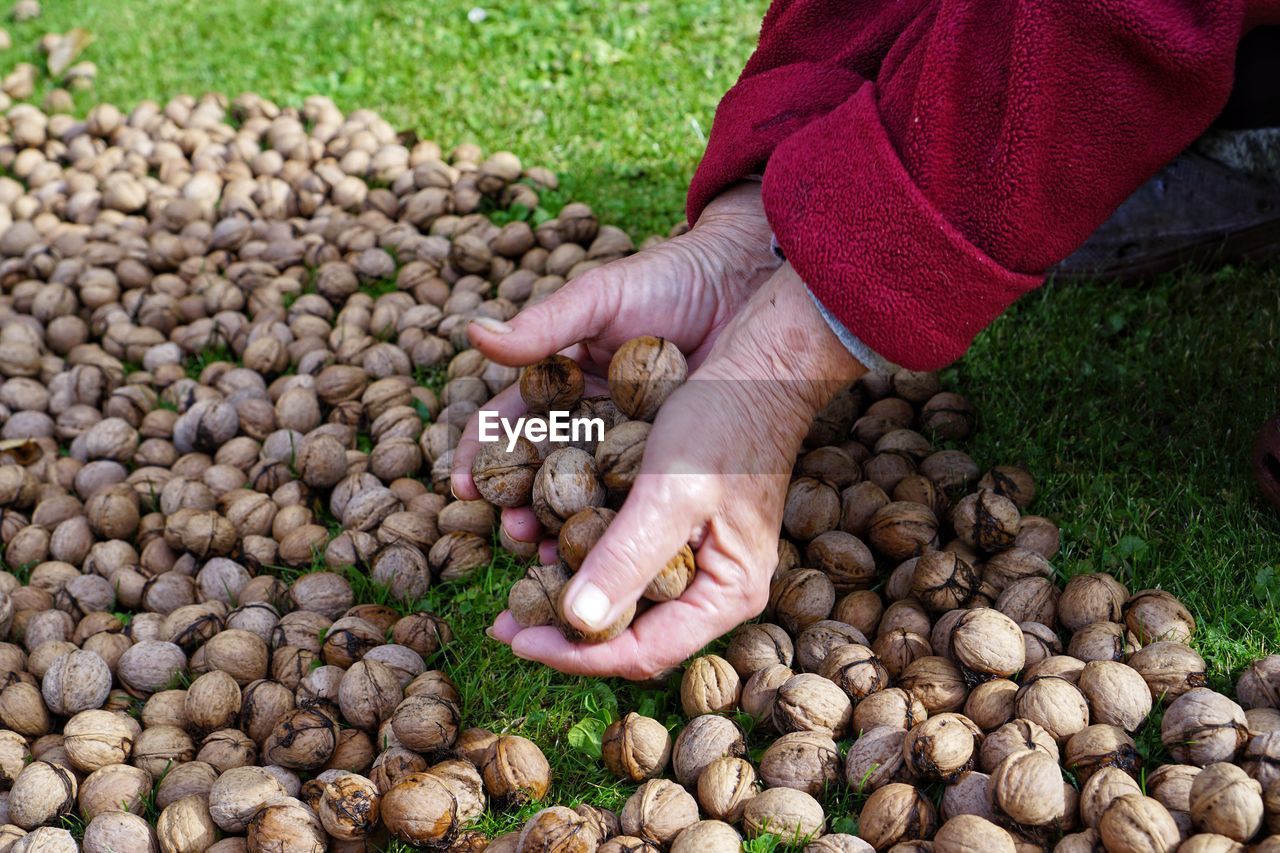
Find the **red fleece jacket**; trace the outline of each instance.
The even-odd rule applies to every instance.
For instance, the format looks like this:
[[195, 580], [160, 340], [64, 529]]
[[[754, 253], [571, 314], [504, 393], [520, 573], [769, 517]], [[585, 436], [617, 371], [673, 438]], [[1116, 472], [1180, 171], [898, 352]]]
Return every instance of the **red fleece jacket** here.
[[915, 369], [937, 369], [962, 355], [976, 334], [1020, 296], [1040, 284], [1046, 269], [1073, 252], [1123, 200], [1206, 129], [1229, 97], [1237, 42], [1252, 26], [1280, 23], [1280, 0], [775, 0], [764, 21], [758, 48], [718, 109], [706, 152], [689, 190], [689, 221], [723, 189], [749, 175], [763, 173], [763, 198], [768, 219], [788, 260], [828, 310], [866, 344], [890, 361]]

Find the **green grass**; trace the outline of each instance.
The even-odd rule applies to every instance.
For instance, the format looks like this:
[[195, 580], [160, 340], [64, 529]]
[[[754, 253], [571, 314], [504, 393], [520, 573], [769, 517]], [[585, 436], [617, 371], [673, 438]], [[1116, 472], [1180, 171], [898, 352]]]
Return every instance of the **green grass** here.
[[[48, 0], [43, 20], [10, 27], [16, 43], [10, 58], [35, 59], [34, 40], [47, 30], [83, 25], [98, 37], [85, 55], [101, 67], [97, 96], [126, 106], [183, 92], [254, 90], [283, 103], [328, 94], [343, 108], [369, 107], [447, 148], [470, 140], [557, 170], [563, 183], [555, 198], [582, 200], [637, 237], [664, 232], [681, 217], [685, 185], [702, 150], [716, 102], [750, 53], [764, 0], [657, 0], [624, 4], [585, 0], [405, 3], [392, 0], [236, 0], [196, 7], [174, 0], [117, 0], [87, 4]], [[1201, 624], [1195, 644], [1209, 661], [1213, 686], [1226, 689], [1244, 662], [1277, 648], [1280, 625], [1280, 528], [1251, 485], [1247, 452], [1258, 425], [1280, 406], [1276, 342], [1280, 335], [1280, 271], [1269, 269], [1190, 271], [1140, 288], [1055, 284], [1029, 296], [996, 323], [948, 375], [948, 385], [970, 396], [980, 414], [980, 431], [966, 447], [981, 464], [1024, 463], [1041, 482], [1036, 510], [1063, 523], [1064, 553], [1054, 562], [1063, 576], [1103, 569], [1117, 573], [1130, 587], [1164, 586], [1186, 600]], [[434, 587], [422, 605], [449, 618], [458, 639], [429, 662], [453, 674], [463, 696], [465, 722], [533, 737], [548, 754], [556, 781], [547, 801], [620, 806], [630, 789], [608, 778], [592, 754], [593, 737], [612, 714], [638, 709], [674, 726], [681, 721], [674, 691], [564, 677], [518, 659], [483, 635], [522, 568], [501, 554], [491, 565], [465, 581]], [[827, 803], [840, 828], [853, 829], [858, 798], [834, 791]], [[516, 813], [486, 813], [480, 827], [493, 833], [515, 829], [534, 804]], [[1138, 739], [1148, 758], [1163, 753], [1152, 725]], [[472, 6], [484, 6], [489, 16], [477, 25], [466, 20]], [[214, 349], [195, 362], [194, 370], [227, 355]], [[442, 370], [416, 376], [438, 391]], [[773, 850], [776, 842], [764, 839], [752, 849]]]

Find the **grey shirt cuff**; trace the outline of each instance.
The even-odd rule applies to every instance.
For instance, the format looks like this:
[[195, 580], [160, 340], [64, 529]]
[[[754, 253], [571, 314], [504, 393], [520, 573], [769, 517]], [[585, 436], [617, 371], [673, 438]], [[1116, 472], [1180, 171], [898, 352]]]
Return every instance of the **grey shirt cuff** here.
[[[876, 353], [843, 325], [806, 286], [807, 292], [823, 318], [837, 338], [850, 354], [871, 372], [888, 373], [893, 371], [891, 363]], [[786, 259], [775, 237], [771, 237], [771, 250], [781, 261]]]

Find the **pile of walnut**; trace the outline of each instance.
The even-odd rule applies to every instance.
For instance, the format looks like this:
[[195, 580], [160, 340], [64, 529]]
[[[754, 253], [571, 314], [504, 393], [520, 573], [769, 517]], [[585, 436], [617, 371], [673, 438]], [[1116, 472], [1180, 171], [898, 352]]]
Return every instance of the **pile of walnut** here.
[[[641, 786], [620, 811], [619, 835], [596, 847], [594, 816], [557, 808], [538, 813], [521, 832], [496, 840], [489, 850], [727, 852], [767, 832], [810, 853], [869, 851], [956, 853], [1084, 853], [1103, 848], [1111, 853], [1280, 851], [1280, 800], [1280, 655], [1257, 661], [1240, 676], [1234, 700], [1206, 687], [1205, 662], [1191, 646], [1196, 621], [1178, 600], [1164, 590], [1131, 591], [1107, 573], [1076, 576], [1059, 589], [1052, 578], [1060, 531], [1049, 519], [1027, 513], [1036, 493], [1034, 478], [1014, 466], [983, 471], [965, 452], [932, 446], [968, 437], [975, 414], [964, 398], [941, 390], [933, 375], [901, 371], [891, 376], [870, 375], [832, 403], [812, 428], [790, 487], [766, 622], [742, 626], [722, 653], [695, 658], [682, 674], [681, 700], [689, 721], [674, 740], [660, 722], [631, 712], [607, 729], [602, 748], [608, 770]], [[510, 606], [524, 624], [562, 623], [556, 593], [610, 521], [606, 498], [627, 485], [609, 482], [615, 460], [626, 457], [631, 471], [642, 453], [646, 424], [622, 419], [590, 455], [579, 448], [543, 453], [526, 447], [517, 463], [494, 452], [476, 473], [499, 471], [505, 487], [519, 471], [520, 488], [490, 498], [529, 504], [553, 531], [560, 516], [561, 566], [534, 568], [512, 591]], [[544, 472], [559, 457], [574, 458], [575, 501], [549, 511]], [[820, 801], [842, 787], [854, 795], [857, 835], [823, 833], [829, 822]], [[646, 595], [659, 601], [685, 587], [694, 570], [692, 555], [681, 554]], [[625, 352], [610, 366], [611, 385], [619, 364], [654, 364], [649, 380], [682, 379], [682, 363]], [[754, 766], [735, 714], [746, 713], [771, 740]], [[1144, 763], [1135, 739], [1147, 725], [1175, 763]], [[566, 366], [547, 362], [527, 376], [562, 375]], [[649, 338], [632, 344], [659, 353], [663, 343]], [[545, 384], [580, 391], [580, 382]], [[522, 389], [535, 409], [539, 391]]]
[[[0, 673], [0, 851], [112, 851], [361, 850], [395, 840], [475, 851], [487, 842], [466, 826], [487, 807], [543, 798], [551, 781], [540, 748], [522, 737], [463, 730], [456, 686], [425, 663], [451, 635], [439, 618], [413, 610], [429, 587], [489, 564], [498, 531], [492, 504], [451, 500], [447, 478], [459, 431], [480, 405], [520, 376], [467, 348], [466, 327], [475, 316], [505, 320], [584, 271], [635, 250], [629, 238], [576, 203], [535, 225], [522, 219], [557, 182], [554, 173], [464, 145], [446, 155], [433, 143], [398, 134], [372, 111], [344, 114], [322, 97], [294, 110], [248, 95], [144, 103], [127, 113], [102, 103], [80, 119], [19, 105], [0, 123], [0, 367]], [[359, 600], [349, 578], [370, 574], [396, 607]], [[507, 225], [495, 225], [488, 213], [506, 210]]]
[[[767, 622], [740, 628], [723, 653], [691, 661], [680, 694], [690, 720], [673, 742], [663, 724], [631, 713], [607, 730], [602, 749], [608, 769], [640, 785], [618, 815], [587, 805], [538, 811], [519, 832], [489, 842], [471, 824], [485, 809], [545, 800], [552, 784], [545, 754], [527, 738], [464, 727], [456, 685], [425, 662], [451, 637], [447, 624], [413, 606], [435, 582], [463, 579], [492, 560], [492, 541], [531, 557], [496, 525], [496, 508], [527, 504], [560, 540], [562, 564], [532, 569], [510, 593], [521, 623], [564, 625], [557, 594], [600, 536], [637, 472], [652, 417], [688, 371], [680, 352], [660, 338], [636, 338], [610, 366], [610, 395], [591, 397], [576, 365], [554, 357], [520, 374], [467, 349], [466, 325], [478, 316], [503, 320], [585, 271], [633, 251], [631, 240], [576, 203], [534, 226], [522, 219], [557, 182], [553, 173], [464, 145], [451, 152], [400, 134], [368, 110], [344, 114], [324, 98], [288, 110], [255, 96], [146, 102], [127, 113], [99, 104], [83, 120], [17, 105], [0, 126], [0, 476], [0, 851], [357, 851], [399, 842], [455, 851], [590, 853], [737, 851], [741, 838], [772, 834], [822, 851], [1029, 853], [1033, 848], [1130, 853], [1280, 851], [1280, 673], [1280, 657], [1260, 660], [1241, 676], [1234, 700], [1207, 689], [1190, 613], [1164, 591], [1130, 591], [1106, 574], [1053, 583], [1058, 528], [1027, 513], [1036, 484], [1018, 468], [980, 469], [964, 452], [933, 447], [967, 437], [974, 411], [927, 374], [871, 375], [840, 395], [814, 424], [789, 494]], [[609, 428], [597, 442], [486, 444], [473, 469], [485, 501], [451, 501], [447, 481], [461, 426], [495, 393], [517, 381], [529, 408], [602, 418]], [[645, 593], [650, 602], [679, 597], [697, 569], [684, 548]], [[1157, 733], [1175, 764], [1144, 766], [1134, 739], [1157, 706], [1164, 712]], [[820, 799], [847, 788], [860, 837], [830, 833]], [[753, 766], [735, 712], [776, 736]], [[357, 600], [360, 573], [370, 574], [396, 606]]]

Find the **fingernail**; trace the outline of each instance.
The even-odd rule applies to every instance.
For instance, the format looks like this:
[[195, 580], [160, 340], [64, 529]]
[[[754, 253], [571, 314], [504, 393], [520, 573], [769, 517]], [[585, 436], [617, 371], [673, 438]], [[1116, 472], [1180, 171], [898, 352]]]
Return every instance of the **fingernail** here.
[[605, 626], [608, 613], [611, 605], [609, 599], [602, 589], [589, 582], [583, 584], [579, 590], [572, 604], [572, 609], [575, 616], [589, 628], [598, 629]]
[[485, 330], [497, 334], [508, 334], [513, 331], [513, 327], [507, 323], [488, 317], [476, 317], [471, 322]]
[[496, 635], [492, 627], [486, 627], [484, 630], [485, 635], [490, 639], [496, 639]]

